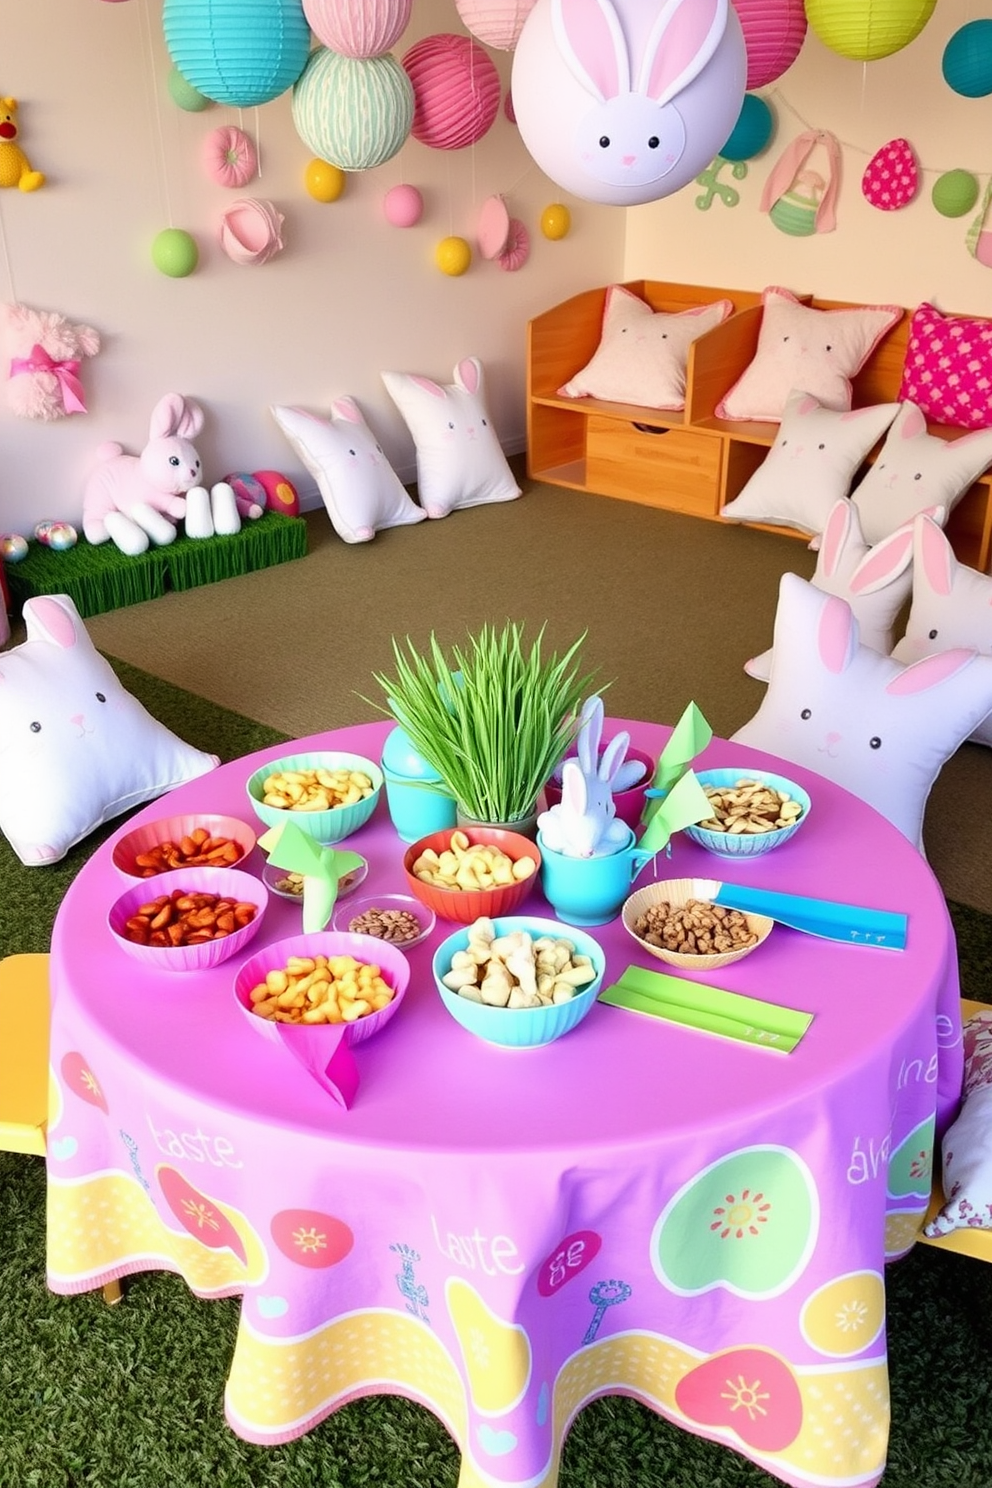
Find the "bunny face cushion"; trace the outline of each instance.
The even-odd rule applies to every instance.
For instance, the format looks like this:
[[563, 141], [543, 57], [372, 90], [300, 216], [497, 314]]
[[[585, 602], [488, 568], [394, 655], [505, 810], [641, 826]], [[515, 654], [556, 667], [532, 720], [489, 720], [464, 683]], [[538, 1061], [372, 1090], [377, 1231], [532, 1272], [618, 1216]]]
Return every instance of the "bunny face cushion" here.
[[378, 530], [417, 523], [426, 518], [426, 512], [413, 501], [392, 468], [353, 398], [343, 397], [333, 401], [329, 421], [295, 407], [274, 406], [271, 413], [311, 476], [315, 479], [335, 532], [347, 543], [369, 542]]
[[0, 769], [5, 780], [17, 786], [0, 794], [0, 829], [25, 865], [53, 864], [96, 828], [116, 816], [216, 767], [218, 758], [187, 745], [156, 720], [122, 686], [111, 667], [95, 649], [70, 598], [62, 595], [28, 599], [23, 608], [28, 639], [0, 657]]
[[927, 433], [925, 416], [917, 404], [903, 402], [893, 422], [878, 457], [852, 493], [852, 500], [857, 504], [865, 537], [872, 544], [924, 511], [944, 525], [951, 510], [975, 480], [992, 462], [992, 430], [975, 431], [948, 441]]
[[847, 410], [852, 404], [852, 381], [883, 336], [903, 317], [902, 307], [891, 305], [822, 310], [801, 304], [789, 291], [774, 286], [764, 290], [762, 316], [756, 351], [752, 362], [716, 408], [717, 416], [730, 420], [779, 421], [794, 388], [815, 396], [827, 409]]
[[[949, 542], [935, 521], [922, 515], [914, 522], [914, 553], [911, 606], [905, 634], [891, 653], [895, 659], [906, 664], [947, 649], [965, 647], [992, 657], [992, 578], [958, 562]], [[971, 741], [992, 747], [992, 716], [982, 722], [970, 737]]]
[[821, 534], [837, 498], [846, 497], [857, 469], [895, 417], [900, 407], [896, 402], [841, 413], [824, 406], [814, 397], [796, 388], [789, 396], [775, 441], [764, 460], [735, 499], [722, 508], [720, 515], [728, 520], [758, 522], [792, 527], [815, 536]]
[[[811, 581], [814, 587], [845, 600], [850, 606], [858, 623], [861, 644], [886, 655], [892, 651], [893, 627], [912, 587], [914, 549], [912, 524], [899, 529], [890, 537], [872, 548], [864, 541], [855, 506], [846, 499], [841, 499], [831, 508], [818, 551], [816, 568]], [[745, 664], [745, 672], [759, 680], [767, 681], [771, 673], [773, 653], [772, 648]]]
[[645, 301], [618, 284], [607, 289], [600, 344], [590, 363], [559, 389], [560, 396], [575, 397], [588, 396], [676, 411], [684, 408], [687, 360], [691, 341], [722, 322], [733, 310], [732, 301], [725, 299], [676, 313], [655, 312]]
[[822, 592], [792, 573], [782, 575], [774, 629], [774, 658], [767, 692], [755, 716], [732, 736], [734, 740], [815, 770], [868, 802], [922, 850], [922, 824], [927, 797], [942, 766], [992, 708], [992, 659], [971, 650], [948, 650], [907, 667], [860, 644], [857, 624], [848, 603]]
[[454, 384], [443, 386], [424, 376], [382, 372], [383, 382], [408, 427], [415, 443], [419, 499], [429, 518], [441, 518], [458, 508], [514, 499], [521, 494], [493, 428], [485, 400], [483, 367], [475, 357], [461, 360], [454, 369]]

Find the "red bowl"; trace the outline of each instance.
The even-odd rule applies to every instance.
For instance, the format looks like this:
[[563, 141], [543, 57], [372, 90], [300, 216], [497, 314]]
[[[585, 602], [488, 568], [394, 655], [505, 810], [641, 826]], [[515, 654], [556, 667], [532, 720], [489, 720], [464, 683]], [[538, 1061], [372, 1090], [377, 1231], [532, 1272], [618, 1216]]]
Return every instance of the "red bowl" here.
[[215, 865], [223, 867], [241, 867], [256, 845], [256, 834], [252, 827], [239, 819], [225, 815], [200, 812], [163, 818], [134, 827], [123, 833], [113, 847], [112, 858], [115, 867], [125, 879], [143, 882], [149, 875], [136, 866], [136, 857], [151, 851], [165, 841], [176, 843], [200, 826], [208, 831], [212, 837], [231, 839], [240, 849], [237, 859]]
[[[641, 816], [646, 802], [646, 790], [651, 784], [657, 761], [655, 756], [632, 746], [626, 752], [625, 761], [637, 761], [647, 766], [643, 779], [632, 787], [613, 796], [617, 818], [624, 822], [636, 832], [640, 825]], [[561, 764], [545, 786], [545, 794], [549, 808], [561, 801]], [[609, 742], [604, 739], [603, 748]]]
[[[542, 860], [540, 850], [532, 840], [508, 829], [480, 827], [454, 827], [430, 834], [413, 843], [404, 854], [403, 865], [411, 892], [439, 917], [469, 925], [479, 917], [493, 917], [512, 914], [539, 882], [539, 872]], [[425, 851], [432, 850], [439, 855], [450, 848], [452, 836], [460, 832], [468, 841], [469, 846], [489, 846], [497, 848], [513, 861], [528, 860], [535, 866], [530, 874], [509, 884], [483, 888], [451, 888], [425, 881], [414, 873], [414, 864]]]

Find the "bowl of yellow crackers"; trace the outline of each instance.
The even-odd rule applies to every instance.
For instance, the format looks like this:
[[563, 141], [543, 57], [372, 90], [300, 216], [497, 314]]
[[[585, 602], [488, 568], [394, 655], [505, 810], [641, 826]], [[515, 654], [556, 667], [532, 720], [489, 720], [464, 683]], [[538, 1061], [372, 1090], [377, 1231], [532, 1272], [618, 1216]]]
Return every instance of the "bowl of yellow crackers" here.
[[382, 791], [383, 777], [380, 766], [364, 756], [341, 751], [316, 751], [285, 756], [259, 768], [249, 777], [246, 786], [248, 799], [255, 813], [267, 827], [277, 827], [292, 819], [304, 832], [325, 846], [340, 842], [357, 831], [369, 820], [376, 808]]

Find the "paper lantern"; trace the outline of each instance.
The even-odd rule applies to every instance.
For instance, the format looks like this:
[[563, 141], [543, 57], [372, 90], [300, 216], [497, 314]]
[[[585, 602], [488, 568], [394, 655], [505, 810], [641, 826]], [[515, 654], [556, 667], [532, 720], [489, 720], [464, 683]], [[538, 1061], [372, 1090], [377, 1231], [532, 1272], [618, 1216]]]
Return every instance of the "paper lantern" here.
[[164, 0], [162, 19], [164, 38], [173, 62], [189, 85], [211, 100], [238, 107], [253, 107], [274, 99], [291, 87], [306, 65], [311, 37], [300, 0]]
[[745, 40], [747, 59], [746, 87], [751, 90], [767, 85], [781, 76], [793, 63], [801, 50], [807, 31], [807, 20], [804, 0], [733, 0]]
[[949, 87], [958, 94], [971, 98], [983, 97], [992, 92], [992, 20], [984, 19], [971, 22], [960, 27], [949, 39], [942, 56], [942, 73]]
[[456, 9], [467, 30], [480, 41], [497, 50], [513, 51], [524, 23], [537, 0], [456, 0]]
[[934, 11], [936, 0], [805, 0], [808, 24], [827, 47], [845, 57], [862, 61], [875, 60], [898, 51], [908, 45], [922, 30]]
[[484, 136], [494, 121], [501, 99], [501, 82], [495, 65], [482, 47], [468, 37], [439, 33], [424, 38], [408, 51], [401, 61], [412, 85], [415, 102], [411, 133], [421, 143], [436, 149], [460, 149], [475, 143]]
[[168, 71], [167, 88], [172, 101], [180, 108], [188, 112], [199, 112], [212, 106], [212, 101], [192, 87], [174, 66]]
[[315, 36], [325, 46], [343, 55], [355, 58], [367, 58], [388, 52], [398, 41], [409, 24], [413, 0], [303, 0], [303, 11]]
[[767, 103], [762, 99], [750, 93], [745, 95], [739, 117], [729, 137], [718, 153], [730, 161], [743, 161], [749, 159], [764, 149], [770, 139], [774, 123], [772, 112]]
[[292, 117], [298, 134], [316, 156], [349, 172], [372, 168], [395, 156], [409, 135], [414, 112], [413, 88], [405, 71], [391, 54], [363, 59], [348, 58], [324, 47], [313, 52], [303, 73], [293, 88]]
[[951, 218], [959, 217], [971, 211], [977, 200], [979, 192], [979, 182], [971, 172], [963, 169], [954, 169], [941, 174], [935, 182], [931, 192], [931, 198], [934, 208], [939, 214]]

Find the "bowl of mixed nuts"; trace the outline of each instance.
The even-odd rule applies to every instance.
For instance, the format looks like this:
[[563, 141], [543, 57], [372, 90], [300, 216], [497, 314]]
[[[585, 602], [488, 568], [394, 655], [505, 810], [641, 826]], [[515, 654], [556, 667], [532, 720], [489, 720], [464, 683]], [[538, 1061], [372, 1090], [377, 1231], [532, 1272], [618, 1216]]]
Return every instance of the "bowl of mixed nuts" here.
[[335, 931], [367, 935], [394, 945], [405, 951], [425, 940], [433, 931], [436, 921], [433, 911], [411, 896], [387, 893], [365, 897], [340, 908], [334, 914], [332, 926]]
[[645, 952], [669, 964], [690, 971], [712, 971], [742, 959], [763, 944], [772, 930], [774, 921], [768, 917], [744, 913], [715, 904], [704, 896], [714, 891], [711, 881], [694, 879], [658, 880], [637, 890], [627, 898], [622, 909], [622, 922], [626, 930]]
[[684, 829], [687, 837], [718, 856], [741, 858], [761, 855], [782, 845], [792, 838], [808, 818], [811, 805], [809, 794], [798, 784], [780, 775], [761, 770], [723, 768], [697, 771], [697, 778], [713, 806], [713, 816]]

